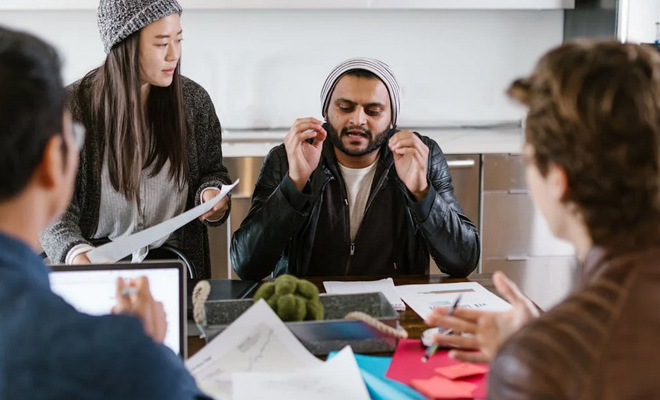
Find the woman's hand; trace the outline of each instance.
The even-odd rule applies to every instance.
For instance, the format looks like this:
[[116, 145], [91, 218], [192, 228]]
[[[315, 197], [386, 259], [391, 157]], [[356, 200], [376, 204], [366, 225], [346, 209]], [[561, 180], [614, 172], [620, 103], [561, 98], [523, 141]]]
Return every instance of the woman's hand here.
[[[203, 221], [206, 220], [212, 222], [220, 220], [227, 211], [229, 204], [229, 197], [225, 196], [209, 211], [202, 215], [199, 220]], [[212, 188], [203, 191], [202, 196], [202, 203], [209, 201], [216, 197], [220, 192], [219, 190]]]
[[76, 255], [71, 262], [72, 265], [78, 265], [91, 264], [91, 262], [88, 257], [86, 253], [82, 253], [77, 255]]
[[458, 308], [451, 317], [447, 315], [449, 308], [437, 308], [426, 320], [426, 324], [453, 330], [454, 335], [437, 335], [433, 338], [438, 345], [457, 348], [450, 351], [449, 356], [462, 361], [484, 363], [490, 362], [495, 356], [501, 345], [513, 334], [530, 321], [539, 315], [538, 310], [531, 300], [522, 294], [516, 285], [502, 273], [498, 271], [493, 276], [493, 281], [497, 291], [513, 306], [510, 310], [503, 312], [491, 312], [478, 310]]

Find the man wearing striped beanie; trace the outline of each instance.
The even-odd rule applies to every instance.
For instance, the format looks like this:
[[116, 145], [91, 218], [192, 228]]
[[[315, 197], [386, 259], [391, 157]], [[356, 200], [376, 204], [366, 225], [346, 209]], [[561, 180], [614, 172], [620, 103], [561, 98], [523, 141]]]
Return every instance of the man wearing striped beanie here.
[[271, 274], [278, 275], [286, 273], [302, 276], [377, 275], [428, 274], [431, 254], [442, 272], [458, 277], [467, 276], [476, 266], [479, 256], [479, 240], [475, 226], [463, 213], [454, 195], [447, 163], [436, 142], [409, 130], [399, 130], [396, 125], [400, 106], [400, 88], [389, 66], [376, 59], [352, 58], [336, 66], [326, 80], [321, 92], [322, 113], [325, 122], [310, 117], [296, 120], [281, 145], [273, 149], [265, 159], [254, 193], [251, 210], [232, 240], [231, 256], [235, 271], [241, 278], [259, 280]]

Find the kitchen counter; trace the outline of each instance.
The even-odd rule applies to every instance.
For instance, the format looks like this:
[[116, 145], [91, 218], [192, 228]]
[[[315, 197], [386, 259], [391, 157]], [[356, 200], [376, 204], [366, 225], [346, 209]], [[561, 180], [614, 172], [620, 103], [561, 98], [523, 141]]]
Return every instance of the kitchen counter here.
[[[472, 128], [420, 128], [414, 130], [435, 140], [446, 154], [490, 154], [495, 153], [520, 154], [524, 139], [521, 128], [507, 128], [476, 129]], [[264, 130], [258, 131], [240, 130], [228, 130], [223, 131], [223, 157], [264, 157], [270, 149], [282, 143], [283, 139], [287, 132], [286, 130]]]

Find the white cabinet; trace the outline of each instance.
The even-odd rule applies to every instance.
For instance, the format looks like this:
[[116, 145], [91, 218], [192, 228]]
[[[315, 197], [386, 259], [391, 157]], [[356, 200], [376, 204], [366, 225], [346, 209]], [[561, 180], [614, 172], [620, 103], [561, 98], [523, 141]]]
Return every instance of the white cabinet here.
[[535, 207], [527, 190], [525, 179], [525, 169], [522, 156], [509, 154], [485, 154], [483, 158], [482, 224], [482, 251], [481, 272], [489, 273], [501, 270], [519, 286], [524, 293], [543, 309], [547, 309], [553, 306], [574, 290], [579, 281], [579, 273], [578, 262], [572, 245], [553, 236], [542, 216]]
[[[493, 10], [503, 9], [516, 10], [530, 9], [534, 10], [545, 9], [569, 9], [574, 7], [575, 0], [179, 0], [184, 9], [327, 9], [460, 9], [465, 10], [470, 9]], [[93, 10], [97, 8], [98, 1], [94, 0], [1, 0], [0, 5], [0, 10]]]
[[580, 270], [577, 259], [572, 256], [549, 256], [544, 257], [527, 257], [516, 259], [490, 258], [482, 261], [483, 272], [489, 272], [502, 271], [509, 278], [516, 283], [523, 292], [528, 297], [544, 310], [550, 309], [571, 293], [576, 287], [580, 279]]

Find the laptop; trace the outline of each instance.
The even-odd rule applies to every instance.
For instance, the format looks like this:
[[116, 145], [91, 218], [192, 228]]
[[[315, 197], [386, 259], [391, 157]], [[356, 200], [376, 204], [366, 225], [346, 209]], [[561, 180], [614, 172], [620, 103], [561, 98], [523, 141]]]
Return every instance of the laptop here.
[[121, 277], [126, 279], [144, 276], [148, 278], [151, 292], [155, 300], [163, 303], [168, 323], [164, 344], [182, 358], [186, 359], [186, 322], [185, 318], [186, 304], [186, 283], [185, 266], [181, 261], [171, 260], [146, 261], [138, 264], [128, 263], [77, 265], [52, 265], [49, 278], [52, 291], [61, 297], [79, 311], [91, 315], [108, 315], [115, 304], [116, 288], [116, 278]]

